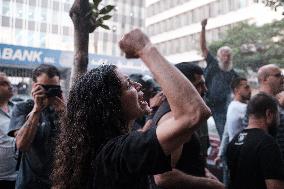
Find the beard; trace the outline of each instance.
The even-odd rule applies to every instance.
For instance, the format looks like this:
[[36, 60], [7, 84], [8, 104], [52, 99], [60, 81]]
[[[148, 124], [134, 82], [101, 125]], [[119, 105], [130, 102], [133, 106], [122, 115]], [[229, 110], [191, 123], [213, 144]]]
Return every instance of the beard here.
[[242, 100], [245, 101], [249, 101], [251, 97], [251, 94], [250, 94], [246, 96], [245, 95], [241, 95]]
[[225, 63], [221, 61], [222, 60], [218, 57], [217, 56], [218, 64], [220, 69], [227, 72], [232, 70], [233, 68], [233, 64], [231, 59], [228, 64], [229, 64], [226, 68], [224, 65]]

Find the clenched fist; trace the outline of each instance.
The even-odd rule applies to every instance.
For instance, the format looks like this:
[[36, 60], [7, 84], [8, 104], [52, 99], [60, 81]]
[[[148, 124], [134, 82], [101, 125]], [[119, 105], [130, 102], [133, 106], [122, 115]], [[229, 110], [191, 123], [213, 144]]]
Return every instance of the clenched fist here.
[[207, 19], [205, 19], [201, 21], [202, 28], [203, 26], [205, 28], [207, 24]]
[[130, 32], [124, 35], [122, 39], [120, 40], [119, 45], [122, 51], [124, 51], [126, 55], [126, 58], [137, 58], [139, 57], [139, 53], [146, 45], [150, 44], [150, 41], [148, 37], [139, 29], [135, 29]]

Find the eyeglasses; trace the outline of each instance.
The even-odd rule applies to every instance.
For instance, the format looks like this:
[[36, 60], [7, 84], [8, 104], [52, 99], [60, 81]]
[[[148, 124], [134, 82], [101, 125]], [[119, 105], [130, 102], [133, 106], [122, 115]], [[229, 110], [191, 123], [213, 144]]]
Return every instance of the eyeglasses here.
[[283, 73], [279, 73], [277, 74], [272, 75], [272, 74], [269, 76], [273, 76], [278, 78], [283, 77], [284, 77]]

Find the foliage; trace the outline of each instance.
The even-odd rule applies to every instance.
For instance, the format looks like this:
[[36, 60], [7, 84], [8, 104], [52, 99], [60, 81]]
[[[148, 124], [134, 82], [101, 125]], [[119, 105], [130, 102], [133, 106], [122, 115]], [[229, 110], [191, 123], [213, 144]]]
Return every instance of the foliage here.
[[216, 54], [217, 50], [222, 46], [226, 45], [232, 48], [234, 57], [233, 56], [233, 61], [236, 68], [246, 71], [249, 69], [255, 70], [261, 66], [267, 64], [276, 64], [280, 66], [280, 67], [284, 67], [284, 24], [283, 19], [282, 21], [278, 21], [268, 24], [259, 27], [255, 25], [250, 25], [246, 23], [241, 23], [234, 27], [228, 30], [225, 34], [223, 40], [212, 42], [209, 47], [210, 51]]
[[109, 20], [112, 16], [108, 14], [114, 9], [115, 6], [111, 5], [108, 5], [100, 9], [99, 8], [99, 4], [100, 4], [102, 0], [93, 0], [93, 2], [90, 2], [91, 11], [90, 9], [90, 11], [86, 13], [85, 17], [88, 19], [89, 19], [91, 27], [90, 28], [90, 33], [94, 31], [96, 28], [101, 27], [108, 30], [110, 29], [109, 26], [105, 25], [104, 22], [104, 21]]
[[274, 9], [276, 12], [277, 8], [282, 7], [284, 6], [284, 0], [264, 0], [261, 2], [265, 3], [265, 5], [270, 7]]

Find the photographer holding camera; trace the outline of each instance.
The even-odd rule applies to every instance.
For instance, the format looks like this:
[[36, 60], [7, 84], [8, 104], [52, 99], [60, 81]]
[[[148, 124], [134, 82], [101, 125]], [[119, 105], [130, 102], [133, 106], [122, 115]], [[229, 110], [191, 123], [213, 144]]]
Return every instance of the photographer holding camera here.
[[55, 145], [55, 139], [59, 129], [59, 116], [60, 112], [64, 111], [65, 107], [60, 86], [60, 73], [57, 68], [51, 65], [42, 64], [33, 71], [33, 81], [32, 92], [33, 99], [16, 105], [12, 113], [9, 131], [8, 135], [16, 138], [16, 148], [22, 152], [22, 154], [19, 171], [16, 181], [16, 189], [25, 189], [29, 188], [33, 189], [47, 189], [51, 187], [49, 176], [50, 175], [53, 161], [53, 157]]

